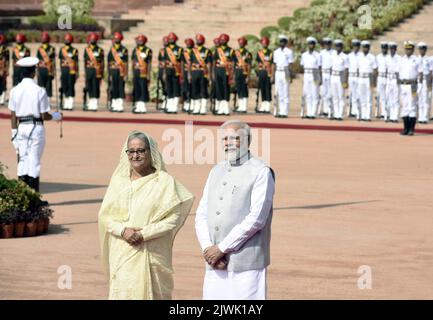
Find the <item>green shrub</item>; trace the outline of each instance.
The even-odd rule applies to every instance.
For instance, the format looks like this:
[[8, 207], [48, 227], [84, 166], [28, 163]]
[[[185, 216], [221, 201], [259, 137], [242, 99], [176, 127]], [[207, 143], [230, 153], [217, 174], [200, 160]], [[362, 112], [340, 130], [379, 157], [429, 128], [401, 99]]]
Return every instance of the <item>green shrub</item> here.
[[290, 27], [290, 25], [294, 19], [295, 18], [291, 17], [285, 16], [287, 17], [281, 17], [278, 21], [278, 26], [282, 29], [286, 31], [288, 31]]
[[255, 35], [249, 34], [244, 36], [247, 40], [249, 45], [252, 44], [253, 44], [260, 41], [260, 39]]
[[260, 36], [263, 37], [271, 37], [271, 34], [274, 33], [279, 33], [280, 31], [280, 29], [278, 27], [274, 26], [265, 26], [260, 32]]
[[[41, 195], [23, 182], [15, 179], [9, 179], [2, 173], [0, 173], [0, 223], [7, 223], [5, 224], [13, 223], [17, 221], [31, 221], [40, 218], [46, 217], [51, 218], [53, 212], [49, 207], [41, 202]], [[3, 167], [0, 162], [0, 172], [3, 172]]]

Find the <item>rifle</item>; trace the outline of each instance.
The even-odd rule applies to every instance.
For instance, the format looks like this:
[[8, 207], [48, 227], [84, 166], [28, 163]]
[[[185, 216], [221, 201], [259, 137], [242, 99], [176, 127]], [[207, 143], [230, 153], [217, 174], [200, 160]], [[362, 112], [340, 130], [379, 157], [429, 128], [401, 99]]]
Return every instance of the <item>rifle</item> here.
[[108, 71], [108, 77], [107, 82], [108, 80], [107, 87], [107, 101], [106, 106], [107, 110], [112, 111], [112, 106], [111, 108], [112, 102], [112, 75], [110, 71]]
[[301, 103], [301, 115], [300, 113], [301, 118], [305, 118], [305, 96], [306, 95], [302, 94]]
[[215, 100], [215, 81], [212, 81], [211, 84], [210, 101], [210, 109], [213, 115], [214, 114], [215, 116], [216, 112], [215, 107], [216, 107]]
[[349, 111], [348, 116], [351, 117], [352, 115], [352, 93], [350, 92], [348, 96], [349, 104]]
[[274, 96], [273, 107], [273, 115], [276, 116], [277, 116], [277, 110], [279, 101], [278, 101], [279, 99], [277, 89]]
[[83, 110], [86, 110], [87, 108], [87, 88], [85, 85], [83, 88]]
[[258, 113], [259, 113], [258, 107], [259, 103], [260, 87], [259, 82], [257, 85], [256, 97], [255, 112]]
[[[55, 60], [56, 62], [55, 57], [53, 61], [54, 65], [54, 71], [55, 89], [56, 94], [55, 96], [56, 102], [55, 100], [57, 112], [61, 113], [60, 112], [61, 108], [63, 104], [63, 91], [62, 87], [59, 88], [60, 96], [60, 104], [58, 104], [57, 97], [57, 89], [58, 85], [57, 78], [57, 70]], [[63, 131], [62, 127], [63, 119], [61, 119], [60, 122], [60, 126], [59, 131], [60, 129], [59, 135], [61, 139], [63, 136]]]
[[160, 86], [160, 82], [161, 80], [159, 76], [157, 76], [157, 80], [156, 97], [156, 110], [160, 110], [159, 103], [159, 98]]
[[380, 117], [380, 105], [379, 96], [376, 92], [375, 100], [376, 102], [376, 109], [375, 116], [378, 120]]
[[187, 79], [188, 83], [188, 93], [187, 91], [188, 97], [189, 107], [188, 114], [194, 113], [193, 112], [192, 103], [191, 99], [192, 87], [192, 81], [188, 81]]

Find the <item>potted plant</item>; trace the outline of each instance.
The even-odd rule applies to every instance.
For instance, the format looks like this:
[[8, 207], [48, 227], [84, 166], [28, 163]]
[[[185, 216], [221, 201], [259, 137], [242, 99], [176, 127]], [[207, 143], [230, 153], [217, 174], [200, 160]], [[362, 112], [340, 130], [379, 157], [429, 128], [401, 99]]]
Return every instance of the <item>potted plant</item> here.
[[41, 206], [40, 209], [40, 218], [43, 222], [43, 229], [42, 233], [47, 233], [50, 220], [53, 216], [53, 210], [51, 209], [47, 206]]
[[12, 238], [14, 234], [14, 224], [16, 216], [14, 211], [5, 211], [0, 214], [0, 237], [3, 238]]
[[16, 219], [14, 229], [14, 236], [17, 237], [23, 237], [24, 235], [25, 224], [26, 224], [25, 220], [25, 216], [22, 211], [16, 210]]
[[36, 220], [37, 216], [34, 211], [29, 211], [27, 214], [27, 221], [25, 225], [25, 236], [27, 237], [31, 237], [36, 235], [37, 233], [37, 224]]

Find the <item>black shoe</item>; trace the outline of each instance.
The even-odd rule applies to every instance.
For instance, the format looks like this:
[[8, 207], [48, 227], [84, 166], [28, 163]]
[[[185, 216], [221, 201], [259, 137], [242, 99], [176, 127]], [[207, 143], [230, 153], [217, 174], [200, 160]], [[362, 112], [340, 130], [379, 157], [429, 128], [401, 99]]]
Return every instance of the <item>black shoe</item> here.
[[413, 117], [410, 117], [408, 121], [409, 127], [409, 129], [407, 135], [412, 136], [414, 135], [415, 131], [415, 127], [417, 118]]
[[26, 184], [28, 185], [28, 180], [29, 176], [27, 175], [23, 175], [25, 176], [18, 176], [18, 180], [22, 181]]
[[28, 185], [36, 191], [39, 192], [39, 177], [35, 178], [29, 176], [28, 179]]
[[403, 121], [404, 127], [403, 131], [399, 134], [403, 135], [408, 135], [409, 127], [409, 118], [407, 117], [403, 117]]

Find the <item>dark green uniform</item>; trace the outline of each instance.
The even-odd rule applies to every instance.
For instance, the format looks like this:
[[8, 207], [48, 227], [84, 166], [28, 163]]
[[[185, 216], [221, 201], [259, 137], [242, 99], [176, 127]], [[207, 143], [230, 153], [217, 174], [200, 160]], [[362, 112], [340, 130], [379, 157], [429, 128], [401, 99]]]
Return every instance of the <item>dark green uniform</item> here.
[[[215, 97], [217, 101], [226, 100], [224, 101], [229, 101], [230, 97], [230, 86], [232, 85], [233, 77], [233, 61], [235, 57], [235, 51], [231, 48], [226, 45], [222, 45], [217, 48], [214, 54], [213, 58], [215, 67]], [[224, 59], [220, 55], [220, 51], [224, 56], [226, 61], [224, 64]]]
[[8, 49], [5, 45], [0, 45], [0, 95], [2, 95], [5, 91], [6, 93], [6, 83], [9, 70], [10, 57], [10, 53]]
[[188, 71], [190, 67], [190, 64], [192, 52], [192, 48], [187, 48], [183, 50], [183, 71], [182, 69], [183, 74], [182, 93], [183, 100], [185, 106], [185, 102], [190, 102], [191, 98], [191, 83], [189, 82], [188, 75]]
[[40, 48], [38, 49], [37, 53], [37, 57], [40, 61], [38, 65], [38, 75], [37, 79], [38, 85], [46, 89], [48, 97], [52, 97], [52, 82], [54, 78], [55, 69], [55, 48], [49, 44], [42, 44]]
[[[84, 52], [85, 69], [86, 77], [86, 86], [89, 98], [94, 98], [98, 99], [100, 96], [100, 83], [103, 77], [104, 73], [104, 50], [97, 45], [90, 44]], [[93, 54], [95, 61], [92, 61], [89, 55], [88, 50], [90, 50]]]
[[272, 94], [271, 90], [272, 86], [271, 81], [272, 71], [273, 55], [273, 51], [268, 48], [264, 48], [258, 51], [256, 59], [258, 67], [258, 84], [261, 96], [261, 100], [269, 102], [272, 100]]
[[235, 65], [235, 79], [236, 91], [238, 98], [248, 98], [248, 86], [247, 79], [251, 66], [252, 60], [252, 56], [250, 52], [245, 48], [239, 48], [235, 53], [234, 61]]
[[[209, 98], [208, 88], [209, 84], [209, 75], [206, 70], [207, 70], [207, 65], [212, 62], [212, 54], [210, 50], [203, 46], [197, 46], [191, 55], [191, 99], [205, 99]], [[199, 58], [196, 56], [199, 55]]]
[[[164, 50], [163, 60], [165, 65], [166, 78], [165, 89], [166, 87], [167, 98], [169, 99], [177, 97], [180, 97], [181, 90], [180, 89], [180, 79], [182, 70], [181, 69], [181, 62], [183, 58], [183, 49], [176, 44], [169, 44]], [[173, 54], [173, 61], [170, 57], [168, 51], [170, 49]]]
[[[131, 58], [132, 62], [133, 70], [133, 85], [134, 101], [136, 102], [140, 101], [144, 102], [148, 102], [150, 100], [149, 93], [148, 85], [149, 81], [148, 80], [151, 75], [148, 74], [148, 66], [151, 65], [152, 59], [152, 51], [148, 46], [142, 45], [144, 46], [137, 46], [132, 52]], [[143, 64], [144, 65], [140, 65], [140, 60], [139, 62], [138, 56], [139, 56]]]
[[163, 76], [165, 65], [164, 54], [165, 56], [165, 48], [161, 48], [159, 51], [158, 56], [158, 81], [160, 81], [160, 87], [161, 85], [163, 95], [166, 96], [166, 89], [165, 82]]
[[59, 57], [61, 69], [61, 77], [60, 77], [62, 93], [67, 97], [75, 97], [75, 83], [78, 76], [78, 69], [79, 71], [78, 62], [79, 59], [78, 54], [78, 50], [70, 45], [65, 45], [59, 52]]
[[16, 62], [22, 58], [27, 57], [31, 55], [30, 49], [25, 46], [25, 45], [21, 44], [17, 44], [14, 49], [13, 52], [13, 56], [12, 54], [14, 66], [13, 67], [13, 86], [15, 86], [20, 83], [22, 79], [21, 69], [22, 68], [18, 66], [17, 67]]
[[[128, 61], [129, 57], [127, 48], [120, 44], [114, 44], [110, 50], [107, 56], [108, 72], [109, 72], [108, 76], [111, 77], [111, 98], [114, 99], [125, 99], [125, 80], [127, 76], [128, 70]], [[115, 55], [117, 54], [118, 59], [122, 61], [121, 64], [116, 62]]]

